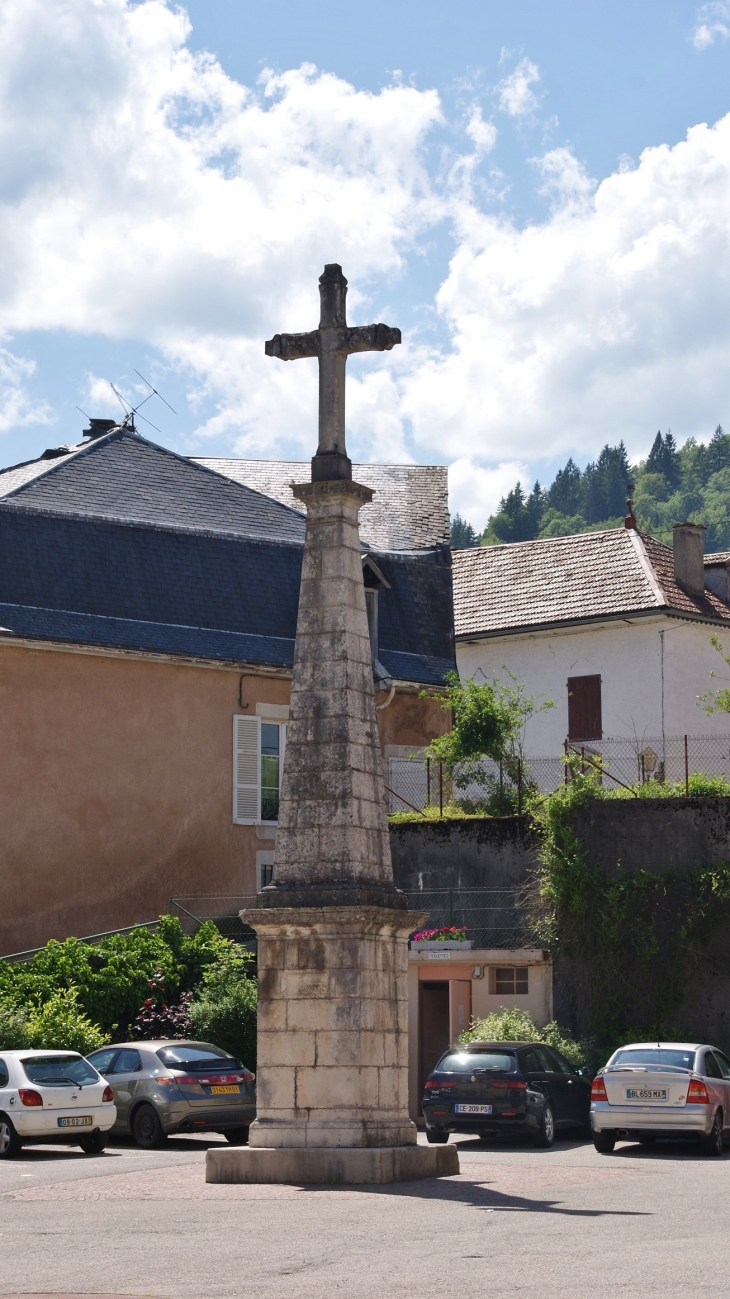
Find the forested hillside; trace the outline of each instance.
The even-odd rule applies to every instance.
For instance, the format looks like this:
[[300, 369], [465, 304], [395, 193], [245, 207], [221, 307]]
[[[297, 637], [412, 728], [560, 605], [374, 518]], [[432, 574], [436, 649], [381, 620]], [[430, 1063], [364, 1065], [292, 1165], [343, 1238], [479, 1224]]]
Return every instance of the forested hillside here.
[[547, 489], [538, 483], [527, 493], [519, 482], [500, 503], [499, 511], [490, 517], [480, 535], [457, 514], [452, 521], [452, 545], [454, 549], [556, 536], [621, 526], [625, 515], [626, 483], [634, 482], [634, 511], [639, 528], [671, 544], [673, 523], [689, 520], [706, 525], [705, 552], [730, 549], [730, 438], [719, 425], [707, 445], [690, 438], [678, 449], [672, 434], [658, 432], [647, 459], [631, 467], [622, 441], [616, 447], [605, 446], [595, 462], [589, 463], [582, 472], [571, 457]]

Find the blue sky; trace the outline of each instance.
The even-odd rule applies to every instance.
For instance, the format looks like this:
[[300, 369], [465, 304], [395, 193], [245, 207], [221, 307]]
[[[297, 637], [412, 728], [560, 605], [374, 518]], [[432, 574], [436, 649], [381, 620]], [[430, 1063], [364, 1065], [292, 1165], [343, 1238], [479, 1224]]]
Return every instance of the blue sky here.
[[232, 0], [193, 0], [180, 10], [156, 0], [3, 0], [4, 66], [0, 71], [0, 437], [5, 465], [79, 437], [83, 416], [116, 413], [108, 379], [136, 398], [142, 391], [135, 367], [160, 388], [178, 414], [151, 400], [149, 436], [186, 453], [306, 457], [316, 442], [315, 363], [283, 366], [263, 356], [263, 339], [279, 329], [306, 329], [316, 323], [318, 274], [324, 261], [340, 260], [350, 281], [350, 319], [400, 324], [405, 344], [393, 354], [350, 362], [348, 440], [353, 458], [449, 462], [453, 505], [479, 525], [516, 477], [548, 479], [570, 453], [582, 462], [623, 435], [633, 456], [644, 455], [658, 427], [704, 439], [719, 422], [730, 424], [730, 118], [730, 3], [619, 3], [374, 2], [340, 9], [303, 0], [264, 5]]

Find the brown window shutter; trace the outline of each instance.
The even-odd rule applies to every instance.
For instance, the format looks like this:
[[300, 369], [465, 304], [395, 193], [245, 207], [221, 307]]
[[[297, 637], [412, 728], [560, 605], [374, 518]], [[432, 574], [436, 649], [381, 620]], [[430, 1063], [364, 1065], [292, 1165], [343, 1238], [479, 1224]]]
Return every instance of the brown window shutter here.
[[602, 740], [601, 675], [587, 675], [568, 678], [567, 682], [568, 698], [568, 737], [570, 741], [587, 740]]

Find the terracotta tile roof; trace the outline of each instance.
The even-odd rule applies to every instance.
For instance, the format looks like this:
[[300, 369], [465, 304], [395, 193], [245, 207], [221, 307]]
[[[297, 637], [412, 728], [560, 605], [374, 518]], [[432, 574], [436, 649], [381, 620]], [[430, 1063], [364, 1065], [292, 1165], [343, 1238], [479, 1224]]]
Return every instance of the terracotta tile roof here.
[[684, 613], [712, 621], [730, 621], [730, 607], [710, 590], [701, 598], [690, 597], [674, 581], [672, 548], [644, 534], [623, 528], [491, 547], [478, 547], [453, 553], [455, 635], [461, 639], [483, 635], [496, 635], [527, 628], [656, 611]]
[[[353, 464], [353, 479], [375, 490], [375, 498], [360, 511], [360, 528], [362, 541], [376, 549], [393, 551], [428, 548], [449, 543], [447, 467], [442, 465], [405, 465]], [[194, 457], [195, 462], [303, 513], [304, 505], [293, 497], [290, 483], [310, 481], [310, 462], [267, 461], [232, 458]]]
[[707, 588], [704, 597], [694, 597], [689, 595], [680, 588], [674, 578], [673, 551], [671, 547], [645, 534], [641, 535], [646, 552], [669, 607], [673, 610], [715, 620], [730, 621], [730, 609], [727, 603]]

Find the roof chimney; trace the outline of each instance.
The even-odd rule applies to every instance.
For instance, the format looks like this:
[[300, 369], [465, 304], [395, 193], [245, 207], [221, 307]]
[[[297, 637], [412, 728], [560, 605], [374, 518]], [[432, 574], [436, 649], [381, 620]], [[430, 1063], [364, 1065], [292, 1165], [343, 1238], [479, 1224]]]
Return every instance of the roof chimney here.
[[627, 513], [624, 522], [624, 528], [637, 530], [637, 522], [633, 510], [633, 498], [634, 484], [628, 483], [626, 486], [628, 497], [626, 501]]
[[674, 575], [678, 585], [688, 594], [695, 597], [702, 597], [704, 593], [704, 525], [685, 522], [673, 526], [674, 566]]
[[82, 431], [84, 437], [90, 440], [100, 437], [107, 433], [113, 428], [118, 427], [118, 421], [111, 419], [88, 418], [90, 427]]

